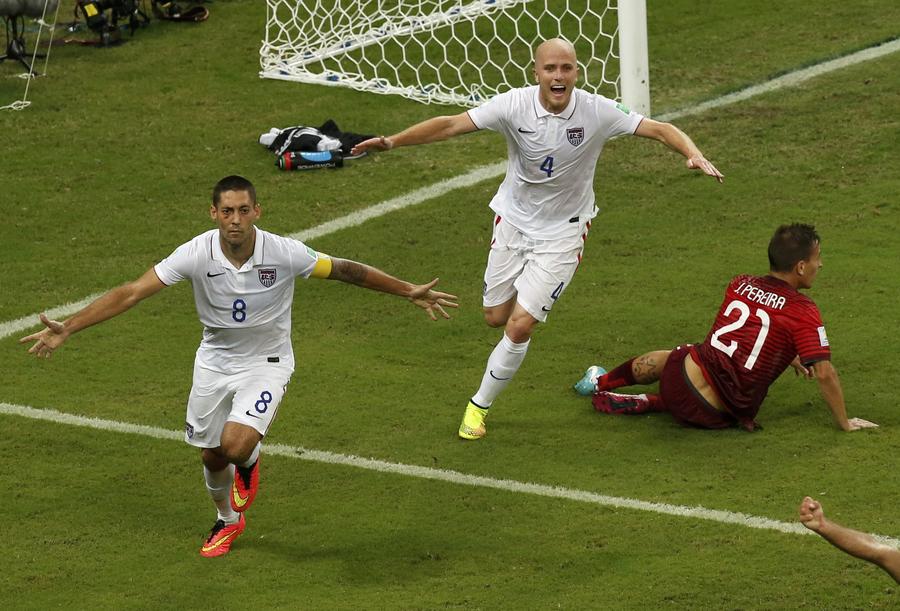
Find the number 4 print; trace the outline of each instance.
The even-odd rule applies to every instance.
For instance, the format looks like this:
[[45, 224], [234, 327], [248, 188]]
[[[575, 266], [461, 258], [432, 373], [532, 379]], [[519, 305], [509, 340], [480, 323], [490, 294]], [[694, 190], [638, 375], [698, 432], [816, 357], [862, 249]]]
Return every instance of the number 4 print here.
[[554, 159], [552, 156], [547, 156], [541, 165], [540, 170], [546, 172], [548, 179], [552, 175]]

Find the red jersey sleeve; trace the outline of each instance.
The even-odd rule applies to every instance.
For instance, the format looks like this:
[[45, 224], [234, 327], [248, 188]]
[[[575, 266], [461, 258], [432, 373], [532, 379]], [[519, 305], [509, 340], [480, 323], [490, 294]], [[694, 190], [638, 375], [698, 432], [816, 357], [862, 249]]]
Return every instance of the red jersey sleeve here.
[[796, 349], [801, 361], [805, 365], [809, 365], [818, 361], [831, 359], [829, 342], [819, 310], [811, 300], [807, 299], [805, 303], [797, 303], [795, 310], [790, 313], [795, 314], [789, 320]]

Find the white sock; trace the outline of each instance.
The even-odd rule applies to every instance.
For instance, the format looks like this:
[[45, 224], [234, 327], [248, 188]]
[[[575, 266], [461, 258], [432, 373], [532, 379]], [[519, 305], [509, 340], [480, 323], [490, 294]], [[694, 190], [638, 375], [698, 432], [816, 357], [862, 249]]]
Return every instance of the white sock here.
[[239, 518], [239, 514], [232, 509], [230, 497], [234, 476], [234, 464], [229, 464], [226, 468], [220, 471], [210, 471], [204, 464], [204, 477], [206, 482], [206, 486], [218, 512], [218, 519], [223, 520], [227, 524], [233, 524], [237, 522]]
[[260, 452], [261, 442], [258, 442], [253, 451], [247, 461], [239, 466], [246, 468], [252, 467], [257, 460], [259, 456]]
[[490, 407], [493, 401], [508, 384], [517, 371], [524, 359], [531, 339], [523, 343], [513, 343], [505, 333], [489, 357], [480, 387], [477, 393], [472, 397], [472, 401], [477, 405], [484, 408]]

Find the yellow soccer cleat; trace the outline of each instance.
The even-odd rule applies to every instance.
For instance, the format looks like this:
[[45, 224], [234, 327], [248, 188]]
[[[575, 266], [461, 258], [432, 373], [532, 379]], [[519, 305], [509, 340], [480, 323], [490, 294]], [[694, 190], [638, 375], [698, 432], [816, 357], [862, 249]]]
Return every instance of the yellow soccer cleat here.
[[470, 401], [467, 406], [464, 417], [458, 431], [459, 438], [470, 440], [476, 440], [485, 436], [486, 432], [484, 421], [489, 411], [479, 407]]

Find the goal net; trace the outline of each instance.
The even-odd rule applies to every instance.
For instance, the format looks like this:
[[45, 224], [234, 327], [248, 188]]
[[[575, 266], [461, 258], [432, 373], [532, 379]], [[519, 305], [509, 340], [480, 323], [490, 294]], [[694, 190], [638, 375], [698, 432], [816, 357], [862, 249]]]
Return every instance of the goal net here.
[[626, 103], [644, 114], [649, 114], [649, 88], [647, 74], [645, 0], [409, 0], [267, 0], [267, 25], [260, 52], [261, 77], [348, 87], [385, 94], [398, 94], [421, 102], [476, 106], [497, 93], [532, 83], [533, 49], [540, 41], [555, 37], [567, 38], [576, 48], [580, 70], [579, 87]]

